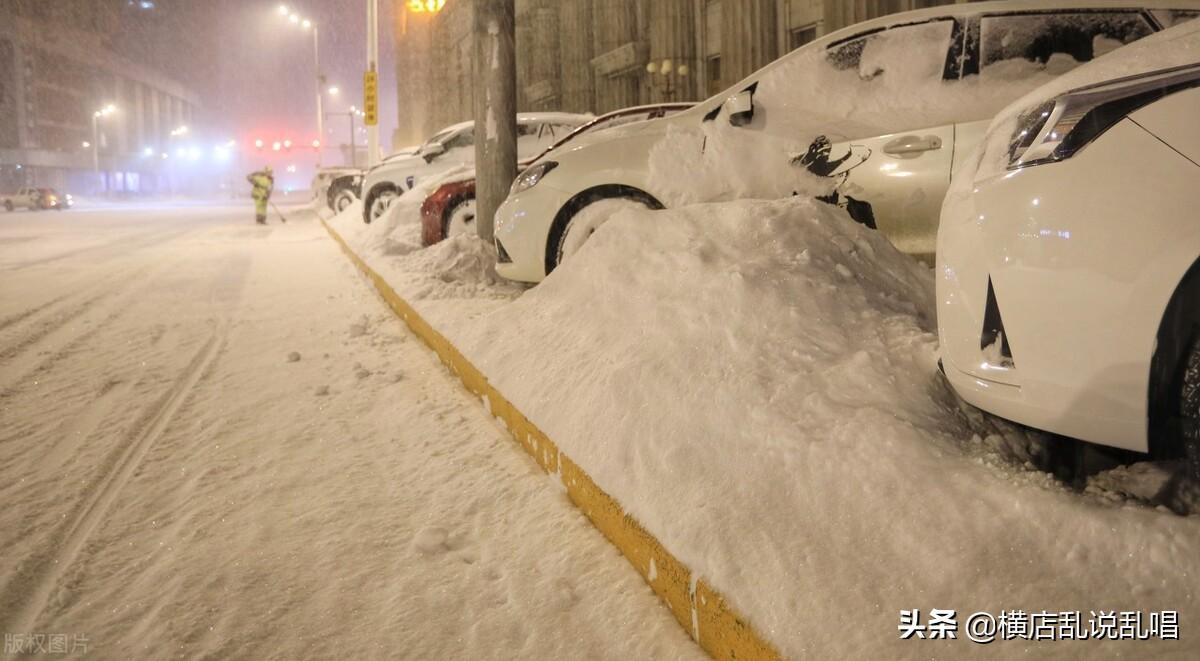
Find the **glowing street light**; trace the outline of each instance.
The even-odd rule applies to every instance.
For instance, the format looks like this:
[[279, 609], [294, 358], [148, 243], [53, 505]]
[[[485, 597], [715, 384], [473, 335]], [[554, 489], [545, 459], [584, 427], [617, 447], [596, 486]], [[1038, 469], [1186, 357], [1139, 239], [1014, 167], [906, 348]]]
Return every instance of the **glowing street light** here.
[[115, 104], [109, 103], [98, 110], [94, 111], [92, 118], [92, 138], [91, 145], [93, 152], [93, 170], [98, 173], [99, 171], [98, 145], [99, 141], [98, 134], [98, 123], [101, 118], [111, 115], [117, 111]]
[[86, 149], [90, 147], [91, 143], [87, 141], [83, 141], [81, 145], [82, 148]]
[[407, 0], [406, 6], [410, 12], [417, 13], [436, 13], [442, 10], [445, 4], [445, 0]]
[[[280, 5], [279, 10], [280, 15], [286, 15], [288, 21], [306, 31], [311, 29], [313, 36], [313, 45], [315, 72], [316, 92], [317, 135], [323, 135], [323, 130], [322, 89], [324, 85], [324, 78], [321, 73], [319, 54], [319, 31], [318, 26], [314, 21], [302, 17], [297, 13], [292, 11], [285, 5]], [[316, 165], [320, 168], [321, 155], [318, 149], [316, 159]], [[336, 95], [336, 91], [330, 93]]]
[[255, 147], [260, 150], [262, 149], [264, 145], [264, 141], [261, 139], [256, 139], [254, 142]]
[[332, 96], [337, 96], [340, 92], [339, 88], [336, 86], [330, 86], [328, 89], [328, 93]]
[[275, 141], [272, 146], [273, 151], [280, 151], [282, 144], [280, 141]]

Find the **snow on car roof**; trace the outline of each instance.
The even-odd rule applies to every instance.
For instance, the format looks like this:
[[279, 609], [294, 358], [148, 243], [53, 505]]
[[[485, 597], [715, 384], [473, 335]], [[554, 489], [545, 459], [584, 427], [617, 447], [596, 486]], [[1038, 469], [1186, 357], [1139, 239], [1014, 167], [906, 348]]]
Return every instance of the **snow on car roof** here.
[[[567, 124], [582, 124], [592, 120], [595, 116], [589, 113], [585, 114], [558, 112], [537, 112], [533, 113], [517, 113], [517, 122], [557, 122]], [[468, 120], [441, 128], [434, 133], [435, 137], [443, 134], [460, 131], [474, 126], [476, 120]]]
[[[839, 41], [874, 30], [919, 22], [940, 17], [977, 16], [992, 13], [1028, 10], [1033, 11], [1051, 11], [1059, 9], [1200, 9], [1200, 0], [1059, 0], [1052, 2], [1041, 0], [992, 0], [983, 2], [974, 2], [939, 6], [896, 13], [857, 23], [835, 31], [803, 46], [799, 50], [824, 48]], [[785, 56], [777, 59], [714, 96], [698, 104], [711, 109], [713, 100], [726, 98], [732, 91], [741, 89], [789, 58]]]

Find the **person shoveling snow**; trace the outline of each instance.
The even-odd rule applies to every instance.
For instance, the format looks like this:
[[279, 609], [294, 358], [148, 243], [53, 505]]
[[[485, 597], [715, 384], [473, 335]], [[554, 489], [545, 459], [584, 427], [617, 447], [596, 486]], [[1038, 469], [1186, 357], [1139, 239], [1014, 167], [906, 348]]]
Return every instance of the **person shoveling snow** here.
[[255, 202], [255, 223], [260, 224], [266, 224], [267, 208], [274, 183], [272, 167], [268, 165], [261, 170], [253, 172], [246, 179], [253, 185], [252, 196]]

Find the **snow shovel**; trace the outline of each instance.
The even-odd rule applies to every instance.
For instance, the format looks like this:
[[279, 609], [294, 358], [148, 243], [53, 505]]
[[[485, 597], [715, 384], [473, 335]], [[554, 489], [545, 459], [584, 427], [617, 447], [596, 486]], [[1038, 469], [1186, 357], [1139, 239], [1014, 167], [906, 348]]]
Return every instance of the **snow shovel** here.
[[284, 215], [274, 203], [269, 201], [271, 208], [275, 210], [276, 213], [280, 216], [281, 222], [286, 223], [288, 219]]

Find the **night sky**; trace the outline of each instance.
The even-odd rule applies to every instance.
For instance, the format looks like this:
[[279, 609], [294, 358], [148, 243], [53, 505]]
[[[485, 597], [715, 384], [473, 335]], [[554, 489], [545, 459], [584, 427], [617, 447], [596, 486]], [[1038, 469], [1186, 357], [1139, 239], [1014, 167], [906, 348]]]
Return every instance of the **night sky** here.
[[[202, 107], [197, 129], [215, 138], [232, 137], [245, 142], [260, 136], [268, 140], [289, 136], [299, 144], [310, 144], [316, 133], [315, 89], [312, 36], [279, 15], [280, 2], [257, 0], [156, 0], [153, 9], [141, 9], [130, 3], [125, 9], [121, 35], [113, 35], [120, 50], [168, 73], [200, 94]], [[341, 88], [338, 97], [325, 96], [325, 112], [345, 112], [350, 105], [362, 106], [362, 75], [366, 60], [366, 0], [305, 0], [287, 5], [319, 26], [321, 68], [329, 84]], [[392, 33], [393, 0], [379, 0], [380, 141], [387, 150], [397, 114]], [[345, 116], [327, 118], [325, 145], [344, 144], [347, 140], [350, 124]]]

